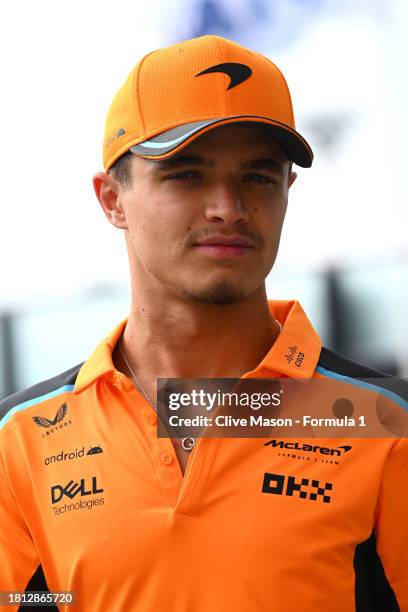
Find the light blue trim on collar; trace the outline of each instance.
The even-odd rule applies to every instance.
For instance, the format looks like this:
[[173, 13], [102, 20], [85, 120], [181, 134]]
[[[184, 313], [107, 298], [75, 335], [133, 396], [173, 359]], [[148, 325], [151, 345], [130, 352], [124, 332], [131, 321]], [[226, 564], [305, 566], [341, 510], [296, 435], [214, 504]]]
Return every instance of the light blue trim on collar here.
[[337, 373], [326, 369], [320, 366], [316, 367], [316, 371], [329, 377], [338, 380], [343, 380], [357, 387], [364, 388], [373, 391], [378, 392], [392, 400], [403, 408], [408, 412], [408, 402], [395, 393], [391, 391], [380, 386], [375, 385], [358, 379], [343, 375]]
[[73, 391], [75, 385], [65, 385], [65, 386], [43, 395], [32, 399], [22, 403], [16, 406], [6, 413], [4, 417], [0, 420], [0, 430], [10, 419], [14, 414], [41, 402], [42, 402], [67, 392]]

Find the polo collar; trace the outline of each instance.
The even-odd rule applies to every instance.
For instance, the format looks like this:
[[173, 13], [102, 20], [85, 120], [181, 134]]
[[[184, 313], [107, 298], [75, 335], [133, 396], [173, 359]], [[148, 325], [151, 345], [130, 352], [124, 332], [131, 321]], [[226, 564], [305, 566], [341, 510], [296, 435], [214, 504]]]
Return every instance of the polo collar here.
[[271, 377], [287, 376], [298, 379], [308, 379], [313, 376], [320, 356], [322, 345], [321, 339], [315, 330], [300, 304], [297, 300], [285, 301], [269, 301], [269, 308], [272, 315], [282, 325], [282, 329], [269, 351], [253, 372], [258, 373], [264, 371], [269, 372]]
[[104, 377], [112, 382], [116, 382], [119, 376], [119, 372], [116, 369], [112, 359], [112, 353], [127, 324], [127, 318], [118, 324], [110, 333], [96, 348], [89, 358], [82, 366], [78, 374], [74, 388], [74, 393], [80, 393], [98, 379]]
[[[250, 373], [251, 377], [258, 375], [264, 377], [268, 372], [271, 377], [287, 376], [300, 379], [312, 378], [320, 355], [322, 342], [297, 299], [289, 301], [269, 301], [269, 308], [273, 317], [280, 322], [282, 329], [271, 348], [256, 368]], [[74, 389], [74, 393], [79, 393], [89, 386], [99, 378], [104, 377], [114, 383], [118, 382], [120, 375], [112, 362], [112, 353], [127, 324], [127, 318], [119, 323], [112, 331], [97, 347], [91, 356], [83, 365], [79, 371]], [[123, 376], [121, 382], [123, 386]]]

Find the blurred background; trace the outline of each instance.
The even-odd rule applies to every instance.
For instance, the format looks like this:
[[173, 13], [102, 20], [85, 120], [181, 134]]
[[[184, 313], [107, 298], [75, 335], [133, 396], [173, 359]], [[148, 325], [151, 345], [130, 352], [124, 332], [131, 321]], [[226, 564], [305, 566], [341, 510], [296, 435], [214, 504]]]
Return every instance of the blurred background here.
[[406, 165], [408, 82], [406, 70], [408, 5], [404, 0], [157, 0], [143, 3], [129, 0], [57, 3], [50, 0], [16, 1], [3, 7], [0, 43], [2, 62], [2, 130], [0, 152], [2, 173], [0, 243], [0, 398], [62, 371], [86, 359], [98, 342], [127, 314], [129, 302], [128, 270], [123, 235], [107, 223], [92, 192], [91, 175], [101, 167], [101, 146], [105, 116], [113, 96], [137, 60], [148, 51], [191, 37], [208, 33], [229, 37], [270, 57], [282, 70], [291, 89], [298, 129], [314, 148], [315, 160], [311, 170], [298, 169], [299, 177], [292, 190], [277, 263], [266, 282], [270, 299], [299, 299], [326, 345], [360, 362], [408, 378], [408, 221]]

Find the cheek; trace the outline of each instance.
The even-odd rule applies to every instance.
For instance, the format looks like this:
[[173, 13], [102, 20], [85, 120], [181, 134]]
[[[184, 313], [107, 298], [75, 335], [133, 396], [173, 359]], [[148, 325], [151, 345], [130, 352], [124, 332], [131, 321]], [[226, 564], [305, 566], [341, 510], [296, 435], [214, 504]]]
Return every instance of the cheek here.
[[263, 201], [258, 201], [251, 209], [251, 216], [254, 224], [262, 233], [265, 236], [275, 235], [280, 233], [286, 213], [287, 201], [284, 197], [276, 198], [266, 199]]
[[156, 207], [152, 207], [148, 210], [144, 207], [140, 212], [132, 214], [128, 224], [129, 230], [129, 237], [133, 246], [133, 250], [137, 258], [145, 263], [151, 265], [155, 262], [162, 262], [158, 265], [164, 266], [163, 261], [167, 266], [176, 257], [181, 250], [185, 242], [186, 238], [191, 231], [192, 224], [187, 223], [180, 218], [181, 215], [173, 214], [171, 210], [163, 204], [158, 211]]
[[268, 207], [257, 205], [253, 210], [254, 227], [258, 230], [264, 242], [264, 246], [265, 262], [269, 265], [270, 260], [275, 260], [280, 242], [281, 234], [286, 211], [286, 206], [283, 202], [275, 202]]

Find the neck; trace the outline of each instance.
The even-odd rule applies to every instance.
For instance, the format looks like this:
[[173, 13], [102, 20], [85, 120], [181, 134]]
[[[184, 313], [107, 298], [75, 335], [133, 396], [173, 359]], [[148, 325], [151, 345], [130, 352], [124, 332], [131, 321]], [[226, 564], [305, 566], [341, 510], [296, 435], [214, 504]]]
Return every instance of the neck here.
[[279, 324], [271, 317], [264, 287], [239, 303], [222, 306], [196, 304], [171, 297], [165, 302], [148, 300], [139, 295], [137, 300], [132, 300], [130, 315], [123, 336], [122, 344], [130, 364], [141, 380], [149, 381], [158, 377], [193, 378], [206, 378], [239, 377], [256, 367], [270, 348], [279, 333]]

